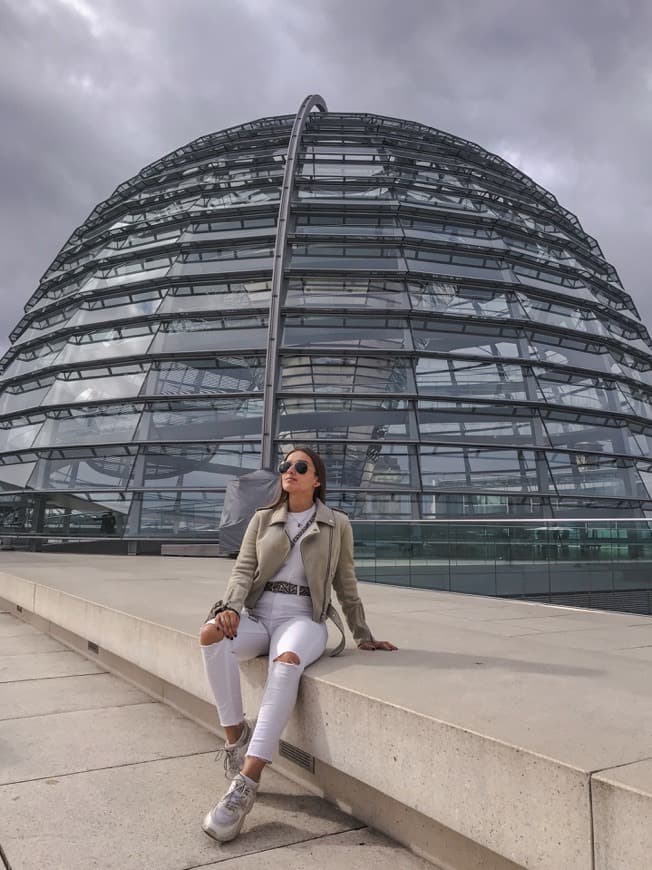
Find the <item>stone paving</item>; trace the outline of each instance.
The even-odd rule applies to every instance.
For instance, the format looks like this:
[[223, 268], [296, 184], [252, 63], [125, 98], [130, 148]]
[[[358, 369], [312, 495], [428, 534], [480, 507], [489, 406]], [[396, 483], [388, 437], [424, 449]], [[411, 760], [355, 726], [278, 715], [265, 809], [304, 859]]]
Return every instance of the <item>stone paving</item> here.
[[220, 767], [213, 759], [216, 743], [214, 735], [7, 612], [0, 612], [0, 864], [11, 870], [185, 870], [220, 867], [226, 870], [261, 870], [281, 866], [286, 870], [321, 867], [352, 870], [433, 870], [433, 866], [270, 770], [266, 771], [258, 800], [238, 840], [221, 846], [201, 832], [200, 819], [227, 787]]

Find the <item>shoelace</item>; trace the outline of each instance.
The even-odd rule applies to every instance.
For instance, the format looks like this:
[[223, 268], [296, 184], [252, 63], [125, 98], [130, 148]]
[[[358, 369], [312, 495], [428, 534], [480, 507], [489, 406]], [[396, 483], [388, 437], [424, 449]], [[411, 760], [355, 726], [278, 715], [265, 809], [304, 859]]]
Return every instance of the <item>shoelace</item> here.
[[[235, 768], [236, 764], [236, 756], [237, 748], [224, 748], [217, 749], [214, 760], [217, 761], [221, 759], [223, 760], [223, 764], [225, 776], [228, 778], [231, 773]], [[239, 774], [239, 769], [235, 772]]]
[[232, 811], [238, 808], [242, 801], [246, 799], [251, 790], [247, 783], [242, 780], [239, 782], [235, 783], [220, 802], [221, 805], [228, 810]]

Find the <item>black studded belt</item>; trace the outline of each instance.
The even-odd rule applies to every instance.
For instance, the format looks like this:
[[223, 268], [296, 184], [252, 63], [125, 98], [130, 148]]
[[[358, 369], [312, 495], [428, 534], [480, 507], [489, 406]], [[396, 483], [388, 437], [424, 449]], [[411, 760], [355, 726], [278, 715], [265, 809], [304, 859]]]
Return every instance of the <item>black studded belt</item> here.
[[292, 583], [277, 581], [279, 582], [267, 582], [264, 587], [266, 591], [303, 596], [310, 596], [310, 589], [306, 586], [298, 586]]

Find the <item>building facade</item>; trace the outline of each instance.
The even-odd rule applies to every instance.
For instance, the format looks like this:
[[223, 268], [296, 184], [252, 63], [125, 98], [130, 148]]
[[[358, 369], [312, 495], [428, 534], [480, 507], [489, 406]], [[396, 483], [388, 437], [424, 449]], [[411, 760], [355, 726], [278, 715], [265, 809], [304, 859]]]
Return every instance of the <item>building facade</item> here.
[[198, 139], [146, 167], [97, 206], [67, 241], [30, 299], [0, 369], [0, 534], [111, 535], [132, 538], [216, 539], [228, 481], [258, 468], [274, 468], [284, 450], [301, 443], [317, 447], [327, 463], [331, 503], [346, 510], [355, 521], [504, 517], [646, 516], [651, 500], [652, 345], [634, 305], [597, 243], [553, 196], [508, 163], [474, 144], [416, 123], [373, 115], [329, 113], [321, 97], [309, 97], [296, 115], [266, 118]]

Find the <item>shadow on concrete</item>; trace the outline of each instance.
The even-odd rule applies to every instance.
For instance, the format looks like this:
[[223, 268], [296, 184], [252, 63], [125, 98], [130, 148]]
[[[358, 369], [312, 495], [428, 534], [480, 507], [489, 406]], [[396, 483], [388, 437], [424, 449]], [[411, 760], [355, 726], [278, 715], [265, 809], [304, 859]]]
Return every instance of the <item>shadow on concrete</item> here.
[[325, 678], [340, 671], [348, 669], [354, 664], [375, 668], [380, 667], [394, 671], [400, 671], [412, 668], [450, 670], [473, 669], [480, 667], [502, 669], [514, 672], [537, 673], [552, 675], [568, 675], [594, 677], [606, 672], [602, 669], [577, 666], [558, 665], [548, 662], [539, 662], [513, 658], [445, 652], [437, 652], [421, 649], [408, 649], [403, 647], [397, 652], [378, 651], [360, 651], [336, 658], [321, 658], [318, 669], [313, 670], [314, 675]]

